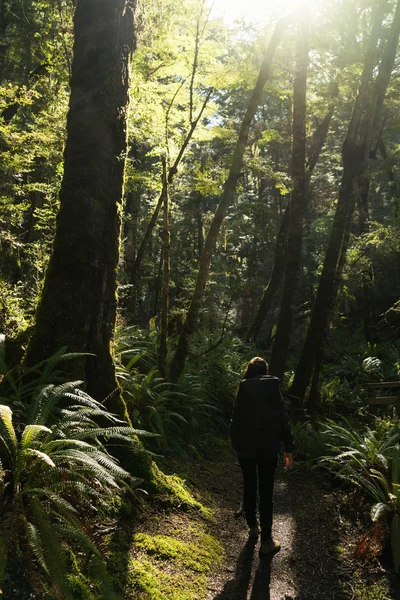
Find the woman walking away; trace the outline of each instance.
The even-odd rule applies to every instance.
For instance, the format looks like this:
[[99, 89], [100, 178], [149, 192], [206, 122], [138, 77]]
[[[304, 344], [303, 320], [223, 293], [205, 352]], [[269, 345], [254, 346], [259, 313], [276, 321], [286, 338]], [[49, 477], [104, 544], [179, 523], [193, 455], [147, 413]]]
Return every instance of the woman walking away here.
[[259, 531], [256, 513], [257, 479], [258, 474], [259, 508], [261, 535], [260, 555], [274, 554], [280, 550], [280, 543], [272, 538], [273, 492], [275, 475], [281, 443], [283, 440], [285, 468], [290, 468], [292, 464], [293, 441], [288, 414], [279, 387], [279, 379], [268, 374], [268, 366], [265, 360], [256, 356], [248, 363], [237, 393], [231, 427], [231, 440], [238, 457], [243, 476], [244, 488], [243, 501], [250, 538], [258, 538]]

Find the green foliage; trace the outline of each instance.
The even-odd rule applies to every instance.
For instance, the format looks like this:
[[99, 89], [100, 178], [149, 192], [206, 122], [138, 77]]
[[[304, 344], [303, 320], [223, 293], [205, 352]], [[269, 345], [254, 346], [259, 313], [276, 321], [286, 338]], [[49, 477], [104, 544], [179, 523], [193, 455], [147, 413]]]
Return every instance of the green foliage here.
[[[105, 444], [123, 443], [135, 446], [139, 431], [134, 430], [106, 411], [102, 405], [78, 388], [81, 382], [68, 382], [57, 385], [45, 383], [62, 355], [65, 360], [74, 357], [61, 352], [57, 356], [30, 371], [31, 380], [24, 384], [19, 369], [16, 381], [8, 372], [6, 379], [8, 396], [0, 407], [0, 458], [1, 470], [0, 493], [1, 514], [0, 525], [0, 580], [13, 576], [7, 569], [8, 564], [27, 556], [36, 564], [39, 576], [36, 581], [50, 581], [55, 594], [67, 599], [77, 597], [74, 590], [78, 584], [84, 587], [84, 578], [79, 576], [80, 568], [101, 597], [113, 598], [112, 580], [107, 572], [102, 555], [93, 540], [91, 522], [107, 512], [115, 496], [125, 489], [134, 490], [141, 482], [123, 470], [109, 453]], [[69, 578], [70, 561], [79, 555], [79, 570]]]
[[182, 452], [180, 445], [192, 444], [198, 431], [225, 430], [226, 425], [223, 417], [230, 418], [238, 375], [232, 368], [232, 363], [238, 358], [234, 351], [231, 357], [227, 353], [230, 349], [229, 345], [224, 348], [225, 355], [212, 359], [203, 359], [196, 369], [189, 365], [179, 386], [171, 383], [161, 377], [156, 367], [156, 355], [154, 344], [158, 332], [154, 330], [147, 340], [143, 336], [143, 332], [136, 327], [119, 329], [116, 338], [115, 356], [117, 363], [117, 374], [132, 422], [140, 428], [161, 435], [155, 440], [162, 449], [170, 448]]
[[309, 467], [315, 465], [319, 459], [327, 453], [328, 447], [327, 449], [328, 440], [323, 428], [323, 424], [318, 423], [314, 424], [307, 422], [304, 423], [298, 422], [296, 423], [292, 423], [292, 432], [294, 440], [295, 448], [296, 463], [300, 460], [305, 466]]
[[354, 573], [354, 600], [392, 600], [393, 598], [392, 590], [390, 588], [389, 582], [383, 581], [375, 581], [372, 577], [367, 575], [359, 570]]
[[195, 527], [189, 522], [191, 541], [176, 539], [172, 536], [137, 534], [133, 539], [137, 554], [135, 559], [131, 561], [128, 588], [134, 595], [147, 600], [189, 600], [195, 597], [202, 597], [205, 592], [208, 574], [221, 562], [223, 551], [221, 544], [212, 536], [204, 532], [202, 527]]
[[331, 415], [337, 412], [349, 416], [357, 413], [361, 415], [365, 413], [367, 402], [367, 384], [382, 381], [396, 381], [398, 374], [398, 365], [400, 360], [399, 345], [396, 341], [387, 341], [376, 344], [348, 344], [345, 353], [341, 352], [344, 341], [341, 335], [337, 335], [336, 339], [332, 341], [329, 350], [329, 363], [324, 366], [323, 373], [323, 380], [320, 392], [321, 409]]
[[400, 509], [400, 432], [398, 422], [393, 422], [383, 419], [377, 419], [373, 430], [369, 428], [361, 434], [351, 430], [348, 423], [344, 426], [332, 422], [325, 423], [323, 432], [327, 439], [327, 445], [330, 455], [321, 458], [319, 462], [333, 473], [342, 479], [347, 485], [354, 486], [362, 491], [368, 501], [373, 503], [371, 510], [371, 519], [375, 524], [359, 544], [359, 553], [365, 554], [373, 548], [380, 549], [385, 540], [385, 533], [391, 530], [392, 551], [396, 570], [399, 570], [400, 560], [400, 549], [398, 533], [398, 516]]
[[156, 466], [154, 466], [152, 483], [154, 488], [157, 492], [158, 497], [162, 503], [174, 507], [179, 507], [184, 510], [188, 510], [193, 509], [201, 514], [205, 519], [213, 521], [212, 511], [204, 506], [197, 500], [193, 496], [184, 480], [176, 475], [166, 475]]
[[[149, 556], [154, 556], [159, 560], [166, 560], [170, 559], [178, 561], [186, 568], [199, 573], [204, 572], [209, 572], [213, 566], [213, 562], [221, 552], [221, 546], [211, 536], [203, 537], [203, 543], [200, 547], [194, 543], [186, 543], [166, 536], [160, 535], [151, 536], [146, 534], [136, 534], [133, 539], [134, 544], [137, 549], [144, 550]], [[207, 548], [202, 547], [204, 544]]]

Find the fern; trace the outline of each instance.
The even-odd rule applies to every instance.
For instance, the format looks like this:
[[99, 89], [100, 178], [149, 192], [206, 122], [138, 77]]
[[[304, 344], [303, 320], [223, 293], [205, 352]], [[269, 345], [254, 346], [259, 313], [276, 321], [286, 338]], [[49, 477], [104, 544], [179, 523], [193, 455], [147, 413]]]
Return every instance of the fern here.
[[368, 428], [362, 435], [332, 422], [327, 422], [324, 427], [324, 433], [326, 437], [326, 446], [330, 451], [330, 455], [325, 455], [318, 462], [333, 472], [347, 483], [360, 489], [365, 494], [366, 499], [374, 503], [371, 509], [371, 518], [374, 524], [370, 530], [365, 535], [359, 545], [359, 553], [364, 554], [375, 549], [378, 543], [383, 544], [385, 539], [385, 532], [389, 531], [388, 524], [391, 523], [391, 543], [394, 561], [398, 571], [400, 563], [400, 526], [398, 517], [400, 513], [400, 434], [395, 424], [388, 426], [380, 420], [376, 420], [376, 429]]
[[[16, 391], [17, 397], [11, 400], [9, 405], [0, 405], [0, 462], [1, 466], [0, 523], [0, 583], [6, 572], [10, 554], [23, 557], [28, 550], [36, 560], [32, 562], [51, 583], [57, 596], [69, 600], [74, 596], [68, 580], [67, 549], [83, 551], [81, 556], [90, 558], [90, 568], [99, 579], [95, 583], [108, 599], [114, 598], [111, 581], [100, 553], [84, 526], [87, 513], [107, 504], [122, 488], [134, 490], [141, 482], [120, 467], [104, 446], [104, 440], [134, 444], [136, 435], [148, 432], [133, 429], [106, 411], [104, 407], [77, 387], [79, 382], [69, 382], [55, 385], [45, 381], [56, 363], [46, 361], [46, 373], [40, 374], [38, 369], [33, 370], [37, 376], [34, 384], [25, 385], [19, 371], [14, 385], [8, 384], [8, 389]], [[20, 398], [32, 393], [25, 415], [19, 405]], [[98, 427], [99, 418], [110, 426]]]

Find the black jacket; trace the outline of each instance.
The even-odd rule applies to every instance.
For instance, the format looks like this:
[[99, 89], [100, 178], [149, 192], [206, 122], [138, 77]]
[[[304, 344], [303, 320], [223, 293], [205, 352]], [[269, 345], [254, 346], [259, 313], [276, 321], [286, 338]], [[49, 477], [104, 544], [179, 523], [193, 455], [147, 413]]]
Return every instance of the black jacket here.
[[279, 387], [279, 379], [273, 376], [263, 375], [241, 381], [234, 406], [231, 428], [231, 438], [233, 446], [239, 456], [252, 458], [263, 459], [273, 458], [277, 456], [280, 450], [281, 440], [283, 443], [285, 452], [292, 452], [293, 446], [293, 441], [288, 414]]

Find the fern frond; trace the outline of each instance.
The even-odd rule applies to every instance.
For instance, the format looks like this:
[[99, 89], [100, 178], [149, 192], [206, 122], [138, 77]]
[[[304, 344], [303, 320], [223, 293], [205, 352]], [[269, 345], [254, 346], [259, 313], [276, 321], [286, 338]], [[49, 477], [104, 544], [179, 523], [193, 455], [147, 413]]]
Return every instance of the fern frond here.
[[50, 415], [53, 415], [55, 408], [59, 402], [65, 395], [66, 393], [75, 389], [83, 382], [80, 381], [74, 381], [61, 384], [57, 386], [49, 384], [44, 387], [32, 402], [28, 410], [27, 418], [28, 422], [41, 425], [45, 425], [48, 421]]
[[30, 547], [39, 564], [46, 573], [49, 574], [39, 534], [35, 525], [25, 520], [25, 527], [27, 540]]
[[65, 554], [55, 530], [54, 524], [51, 522], [39, 499], [35, 496], [29, 497], [29, 504], [31, 508], [35, 523], [36, 533], [41, 544], [42, 552], [42, 556], [50, 579], [57, 592], [67, 600], [73, 600], [71, 589], [67, 577], [67, 567]]
[[6, 433], [12, 445], [14, 452], [17, 448], [17, 440], [15, 432], [12, 421], [12, 411], [8, 406], [4, 405], [0, 405], [0, 422], [3, 426]]
[[22, 452], [26, 455], [31, 455], [37, 457], [47, 465], [51, 467], [55, 467], [56, 466], [52, 459], [45, 453], [39, 450], [32, 448], [28, 448]]
[[41, 433], [51, 433], [51, 429], [43, 425], [27, 425], [24, 430], [21, 437], [21, 450], [26, 448], [39, 437]]

